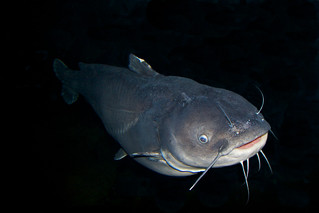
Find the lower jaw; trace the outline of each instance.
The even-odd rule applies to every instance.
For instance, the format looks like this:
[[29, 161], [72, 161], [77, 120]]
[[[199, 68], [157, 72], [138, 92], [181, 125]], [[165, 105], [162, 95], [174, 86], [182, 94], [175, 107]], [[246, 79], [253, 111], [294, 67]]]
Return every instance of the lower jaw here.
[[227, 155], [220, 157], [220, 158], [213, 167], [222, 167], [234, 165], [239, 163], [255, 155], [263, 148], [266, 143], [267, 137], [268, 137], [268, 133], [267, 133], [263, 135], [257, 139], [243, 146], [236, 148], [233, 150]]

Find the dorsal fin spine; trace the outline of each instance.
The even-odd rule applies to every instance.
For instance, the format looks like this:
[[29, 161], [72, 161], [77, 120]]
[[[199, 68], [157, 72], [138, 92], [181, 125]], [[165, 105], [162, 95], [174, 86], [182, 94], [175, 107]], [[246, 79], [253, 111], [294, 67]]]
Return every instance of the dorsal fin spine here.
[[152, 68], [145, 60], [138, 57], [133, 54], [130, 54], [129, 57], [129, 64], [128, 66], [130, 70], [136, 73], [147, 76], [153, 77], [159, 74], [154, 70]]

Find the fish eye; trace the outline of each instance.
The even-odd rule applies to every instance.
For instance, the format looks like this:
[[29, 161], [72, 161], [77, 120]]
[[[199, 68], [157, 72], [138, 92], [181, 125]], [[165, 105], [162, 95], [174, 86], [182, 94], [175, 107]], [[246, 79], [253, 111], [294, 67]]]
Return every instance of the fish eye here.
[[202, 135], [200, 135], [198, 139], [201, 143], [207, 143], [209, 141], [208, 137], [204, 134]]

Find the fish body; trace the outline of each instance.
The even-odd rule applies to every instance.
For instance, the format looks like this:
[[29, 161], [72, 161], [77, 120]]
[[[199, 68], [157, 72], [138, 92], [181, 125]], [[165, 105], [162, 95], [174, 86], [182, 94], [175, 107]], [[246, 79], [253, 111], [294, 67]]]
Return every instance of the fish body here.
[[258, 153], [265, 144], [270, 127], [258, 109], [241, 96], [228, 90], [207, 86], [187, 78], [175, 76], [165, 76], [158, 73], [145, 61], [132, 54], [129, 57], [129, 64], [128, 68], [97, 64], [91, 64], [79, 63], [79, 71], [69, 69], [60, 59], [55, 59], [53, 65], [55, 73], [62, 83], [62, 95], [65, 101], [70, 104], [76, 101], [80, 93], [92, 107], [101, 119], [107, 131], [122, 147], [115, 156], [116, 161], [128, 155], [146, 167], [161, 174], [172, 176], [186, 176], [205, 171], [209, 166], [216, 167], [230, 166], [243, 161]]

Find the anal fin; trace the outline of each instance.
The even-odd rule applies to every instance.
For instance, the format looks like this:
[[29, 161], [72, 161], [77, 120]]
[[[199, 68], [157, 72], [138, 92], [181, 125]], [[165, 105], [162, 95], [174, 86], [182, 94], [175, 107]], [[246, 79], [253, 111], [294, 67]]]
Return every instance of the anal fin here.
[[75, 102], [78, 98], [79, 94], [70, 88], [64, 85], [62, 87], [61, 97], [62, 96], [64, 100], [67, 104], [71, 104]]

